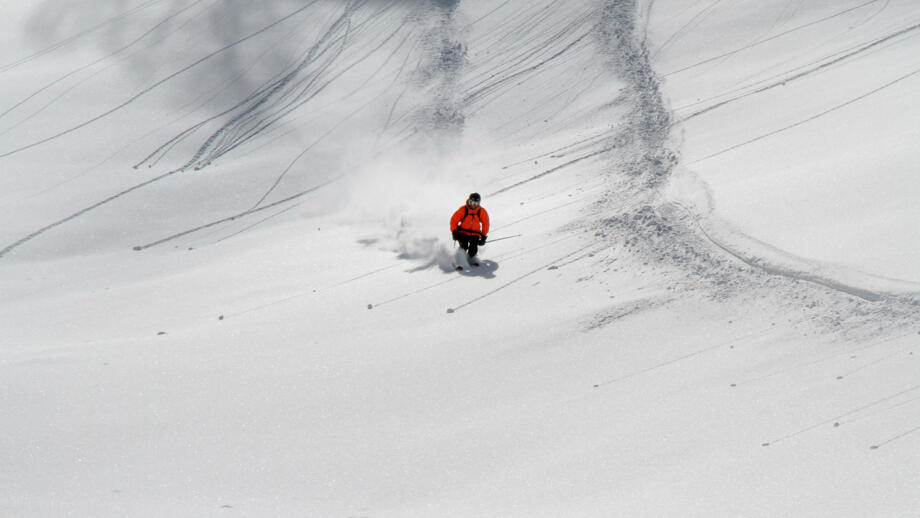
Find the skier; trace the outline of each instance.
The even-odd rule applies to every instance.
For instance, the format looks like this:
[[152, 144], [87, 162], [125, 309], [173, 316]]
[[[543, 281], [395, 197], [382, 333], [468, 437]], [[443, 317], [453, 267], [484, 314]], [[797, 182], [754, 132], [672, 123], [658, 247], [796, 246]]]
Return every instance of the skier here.
[[481, 198], [480, 193], [471, 193], [465, 204], [456, 211], [451, 218], [450, 223], [453, 240], [457, 241], [462, 249], [467, 251], [468, 256], [472, 265], [478, 265], [473, 259], [478, 251], [478, 246], [485, 245], [490, 225], [488, 213], [484, 208], [480, 206]]

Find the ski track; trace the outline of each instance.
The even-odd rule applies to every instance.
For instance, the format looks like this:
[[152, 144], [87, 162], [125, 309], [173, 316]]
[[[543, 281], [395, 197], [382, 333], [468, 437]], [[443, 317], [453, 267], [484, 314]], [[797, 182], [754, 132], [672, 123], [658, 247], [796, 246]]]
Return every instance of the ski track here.
[[[362, 23], [352, 27], [351, 19], [354, 15], [355, 6], [350, 4], [298, 66], [275, 83], [263, 94], [258, 95], [250, 106], [245, 107], [208, 138], [185, 166], [200, 169], [259, 135], [313, 99], [339, 78], [375, 53], [391, 39], [396, 36], [397, 32], [390, 33], [377, 48], [372, 48], [361, 58], [349, 61], [349, 65], [332, 75], [326, 73], [343, 55], [352, 31], [362, 29]], [[295, 81], [303, 72], [305, 68], [321, 59], [325, 59], [313, 73], [307, 74], [305, 79]], [[271, 106], [272, 110], [265, 113], [261, 112], [264, 106]], [[318, 78], [328, 76], [324, 82], [318, 83]], [[371, 19], [382, 14], [376, 12]]]
[[[593, 385], [595, 389], [600, 388], [633, 378], [647, 374], [692, 358], [698, 357], [707, 353], [718, 350], [728, 348], [733, 348], [734, 344], [740, 343], [744, 343], [756, 337], [763, 337], [770, 329], [764, 328], [755, 332], [712, 345], [651, 366], [643, 369], [602, 381]], [[629, 312], [624, 314], [624, 316], [636, 311], [640, 311], [655, 307], [661, 307], [666, 305], [672, 300], [668, 299], [657, 300], [651, 299], [635, 303]]]
[[[807, 271], [790, 270], [770, 263], [769, 259], [741, 254], [725, 243], [718, 242], [705, 232], [693, 214], [689, 214], [696, 225], [688, 226], [658, 199], [658, 192], [678, 161], [678, 154], [671, 149], [670, 133], [676, 125], [659, 92], [658, 77], [650, 65], [646, 44], [635, 33], [634, 23], [627, 13], [631, 6], [626, 2], [608, 6], [601, 28], [602, 37], [617, 36], [616, 45], [609, 45], [612, 67], [626, 79], [631, 88], [622, 94], [633, 105], [619, 134], [612, 139], [616, 144], [615, 165], [621, 171], [611, 177], [613, 188], [596, 206], [601, 215], [616, 206], [621, 215], [602, 219], [597, 232], [625, 243], [628, 253], [651, 259], [661, 268], [676, 268], [688, 279], [705, 280], [717, 297], [737, 297], [742, 286], [768, 288], [770, 293], [781, 298], [815, 297], [823, 302], [811, 302], [812, 307], [825, 306], [812, 317], [841, 332], [861, 328], [868, 332], [872, 314], [885, 314], [893, 329], [909, 324], [917, 313], [913, 296], [881, 293]], [[839, 110], [915, 76], [920, 70], [914, 70], [879, 87], [790, 126], [752, 140], [759, 140]], [[912, 31], [913, 25], [853, 50], [823, 65], [827, 66], [858, 55], [882, 43]], [[866, 303], [854, 308], [844, 298], [829, 296], [797, 285], [800, 280], [844, 294], [860, 297]], [[850, 12], [875, 2], [869, 2], [754, 43], [761, 43]], [[751, 268], [747, 270], [733, 265], [735, 260]], [[842, 315], [852, 313], [850, 321], [846, 326]]]
[[499, 195], [521, 186], [540, 179], [583, 161], [607, 153], [617, 146], [611, 145], [596, 151], [591, 152], [549, 169], [536, 175], [486, 194], [486, 196], [490, 197]]
[[135, 246], [134, 251], [142, 251], [191, 234], [246, 217], [301, 198], [333, 183], [342, 178], [339, 177], [332, 180], [266, 205], [254, 207], [250, 209], [234, 215], [230, 216], [183, 231], [147, 244]]
[[[1, 258], [15, 249], [47, 232], [138, 190], [193, 167], [199, 169], [208, 164], [218, 156], [236, 148], [281, 119], [283, 115], [274, 114], [269, 122], [262, 120], [254, 131], [238, 137], [229, 145], [219, 141], [219, 137], [231, 128], [233, 124], [226, 124], [206, 141], [192, 158], [177, 168], [117, 193], [37, 230], [0, 249]], [[314, 0], [265, 26], [212, 52], [151, 85], [110, 110], [59, 133], [13, 150], [0, 154], [0, 159], [45, 144], [74, 132], [100, 120], [120, 110], [159, 87], [221, 54], [275, 28], [301, 14], [318, 2]], [[234, 107], [219, 114], [208, 118], [187, 129], [150, 154], [147, 158], [136, 164], [135, 168], [152, 160], [157, 161], [184, 139], [214, 120], [218, 120], [254, 100], [256, 105], [247, 107], [243, 114], [250, 114], [276, 94], [296, 75], [297, 70], [289, 73], [280, 80], [255, 92]], [[338, 21], [311, 50], [312, 57], [322, 56], [328, 49], [320, 45], [339, 29], [360, 2], [352, 2]], [[165, 238], [156, 242], [135, 247], [142, 250], [159, 243], [163, 243], [201, 229], [200, 227]], [[229, 222], [258, 211], [254, 208], [204, 226], [206, 228], [225, 222]], [[281, 203], [293, 200], [311, 191], [304, 191], [284, 198]], [[286, 114], [310, 100], [311, 96], [299, 99], [300, 104], [292, 108], [288, 104]], [[319, 87], [320, 91], [346, 72], [343, 71]], [[216, 144], [221, 144], [215, 153], [205, 156], [205, 152]], [[326, 67], [330, 66], [340, 54], [336, 54], [327, 61]], [[300, 65], [306, 66], [312, 58], [309, 54]], [[245, 121], [245, 115], [237, 115], [235, 122]], [[262, 203], [269, 193], [265, 193], [258, 203]], [[377, 11], [369, 18], [373, 18], [384, 11]], [[322, 75], [322, 69], [315, 75], [314, 80]], [[343, 42], [345, 38], [340, 35], [336, 41]], [[373, 49], [365, 55], [370, 56], [377, 49]], [[274, 207], [276, 203], [261, 208]], [[349, 69], [358, 63], [352, 62]], [[295, 164], [296, 158], [287, 169]]]
[[[540, 249], [557, 245], [578, 236], [579, 235], [565, 234], [557, 238], [532, 248], [520, 251], [515, 251], [491, 256], [490, 262], [495, 262], [513, 259], [531, 254]], [[375, 308], [405, 299], [417, 294], [439, 287], [447, 283], [456, 281], [463, 278], [462, 274], [458, 275], [454, 270], [444, 271], [451, 276], [447, 280], [436, 282], [394, 297], [370, 305], [371, 308]], [[554, 261], [545, 266], [526, 274], [522, 277], [510, 282], [494, 291], [498, 291], [522, 278], [535, 274], [543, 270], [549, 270], [561, 268], [570, 263], [558, 264]], [[567, 255], [562, 259], [571, 257], [593, 245], [589, 244], [573, 253]], [[520, 237], [520, 234], [491, 240], [489, 244], [514, 237]], [[509, 224], [498, 229], [499, 231], [511, 225]], [[472, 302], [464, 303], [464, 307]], [[455, 310], [460, 308], [448, 308]], [[368, 275], [358, 277], [363, 278]]]
[[807, 426], [787, 434], [765, 442], [761, 446], [768, 447], [802, 435], [833, 423], [838, 423], [846, 417], [859, 413], [896, 398], [920, 389], [920, 385], [913, 386], [889, 395], [874, 400], [868, 403], [845, 412]]
[[920, 67], [910, 72], [885, 83], [880, 86], [865, 93], [834, 106], [814, 115], [772, 131], [728, 147], [688, 163], [687, 165], [694, 165], [754, 143], [803, 125], [813, 121], [872, 96], [920, 73]]
[[[90, 69], [131, 49], [162, 27], [204, 1], [205, 0], [195, 0], [193, 3], [164, 18], [127, 44], [112, 52], [85, 65], [76, 68], [41, 87], [0, 113], [0, 120], [15, 110], [49, 89], [86, 70]], [[68, 92], [119, 63], [115, 63], [86, 77], [66, 90], [39, 109], [9, 128], [0, 133], [2, 135], [21, 125], [46, 109], [59, 100]], [[181, 26], [166, 35], [173, 34], [179, 30]]]
[[546, 270], [558, 263], [570, 257], [577, 255], [585, 250], [594, 246], [594, 244], [589, 244], [549, 262], [544, 264], [537, 268], [521, 275], [483, 294], [446, 310], [451, 314], [493, 295], [522, 280], [533, 275]]
[[0, 153], [0, 159], [28, 150], [53, 141], [77, 131], [101, 120], [121, 110], [161, 86], [195, 68], [215, 57], [264, 33], [296, 16], [309, 8], [316, 0], [298, 9], [284, 17], [232, 43], [221, 48], [170, 74], [130, 97], [118, 105], [102, 113], [76, 125], [52, 135], [8, 151]]
[[701, 10], [683, 25], [668, 38], [652, 53], [651, 58], [654, 59], [665, 49], [671, 45], [681, 37], [686, 32], [694, 26], [699, 24], [709, 13], [712, 10], [724, 0], [715, 0]]
[[[872, 42], [839, 52], [841, 55], [806, 65], [798, 67], [806, 70], [779, 76], [766, 85], [719, 102], [681, 118], [682, 123], [742, 99], [765, 92], [778, 87], [785, 86], [789, 83], [812, 75], [825, 69], [861, 55], [875, 48], [896, 38], [920, 29], [920, 23], [894, 32]], [[707, 101], [700, 101], [696, 104]]]
[[848, 357], [853, 357], [854, 354], [869, 351], [879, 347], [883, 347], [895, 341], [909, 336], [914, 333], [903, 333], [878, 340], [872, 341], [867, 345], [845, 350], [841, 352], [825, 355], [817, 359], [799, 362], [779, 369], [773, 370], [755, 378], [750, 378], [738, 381], [735, 385], [740, 386], [770, 380], [779, 376], [788, 375], [792, 372], [797, 371], [801, 371], [817, 365], [823, 365], [833, 361]]
[[[607, 106], [623, 110], [622, 117], [603, 130], [546, 145], [500, 168], [510, 172], [492, 179], [486, 197], [500, 197], [588, 165], [596, 174], [587, 180], [573, 176], [578, 194], [593, 200], [581, 221], [553, 231], [547, 239], [489, 258], [497, 261], [521, 257], [577, 239], [576, 248], [549, 260], [532, 258], [508, 280], [445, 309], [451, 315], [484, 301], [498, 305], [512, 298], [512, 287], [539, 274], [576, 265], [597, 273], [617, 260], [638, 271], [638, 264], [649, 265], [660, 281], [678, 286], [677, 291], [610, 305], [583, 323], [583, 332], [599, 331], [637, 314], [661, 310], [702, 294], [722, 303], [767, 296], [778, 300], [776, 308], [790, 303], [820, 306], [803, 318], [784, 308], [784, 316], [803, 319], [843, 336], [852, 331], [883, 337], [844, 351], [842, 346], [731, 385], [751, 385], [839, 361], [856, 353], [872, 353], [825, 383], [848, 379], [913, 351], [902, 342], [916, 331], [896, 333], [917, 322], [916, 298], [867, 289], [806, 271], [776, 266], [766, 258], [744, 252], [706, 232], [700, 216], [679, 203], [662, 203], [662, 190], [681, 159], [672, 132], [683, 122], [743, 98], [810, 75], [866, 53], [920, 28], [917, 24], [798, 69], [682, 118], [666, 105], [645, 36], [654, 1], [647, 1], [643, 28], [635, 0], [608, 0], [574, 15], [568, 22], [547, 32], [552, 4], [530, 6], [507, 0], [463, 26], [457, 14], [459, 2], [437, 2], [411, 14], [374, 2], [350, 1], [298, 57], [230, 106], [216, 109], [162, 142], [134, 167], [155, 165], [179, 154], [180, 165], [120, 191], [37, 230], [0, 249], [0, 258], [51, 230], [186, 170], [207, 168], [224, 155], [269, 147], [276, 132], [289, 135], [286, 125], [300, 117], [309, 119], [323, 93], [327, 95], [361, 64], [385, 54], [381, 64], [336, 102], [344, 102], [367, 85], [383, 85], [377, 91], [388, 93], [404, 81], [404, 91], [391, 103], [376, 142], [423, 142], [449, 149], [476, 113], [497, 104], [527, 81], [547, 81], [544, 74], [595, 51], [610, 72], [626, 83]], [[348, 172], [328, 179], [303, 163], [316, 148], [377, 101], [371, 98], [313, 134], [279, 172], [263, 173], [261, 188], [245, 193], [248, 207], [134, 247], [138, 252], [193, 236], [230, 232], [211, 244], [228, 240], [297, 208], [305, 197], [345, 177]], [[791, 447], [795, 439], [886, 414], [917, 402], [920, 384], [869, 390], [818, 415], [794, 421], [778, 433], [764, 433], [763, 448]], [[613, 391], [598, 390], [645, 377], [740, 345], [779, 342], [778, 329], [769, 325], [693, 350], [676, 350], [676, 354], [604, 376], [584, 391], [608, 398]], [[112, 115], [146, 94], [224, 52], [301, 15], [307, 17], [313, 2], [160, 80], [113, 109], [65, 131], [1, 155], [1, 159], [50, 142]], [[365, 281], [407, 276], [401, 260], [314, 288], [293, 287], [294, 293], [225, 315], [236, 318]], [[917, 75], [920, 68], [817, 114], [687, 164], [692, 165], [802, 125], [860, 101]], [[490, 21], [501, 16], [503, 32], [489, 36], [507, 48], [475, 63], [464, 28]], [[394, 307], [422, 293], [440, 290], [467, 277], [453, 273], [413, 284], [410, 290], [383, 292], [382, 301], [366, 305], [368, 310]], [[670, 73], [683, 72], [881, 1], [873, 0]], [[912, 422], [895, 429], [883, 429], [868, 448], [877, 451], [920, 431]], [[722, 1], [711, 1], [656, 49], [655, 55], [675, 44]], [[117, 17], [42, 51], [0, 68], [0, 73], [40, 57], [122, 18]], [[527, 112], [501, 124], [500, 130], [523, 140], [534, 113]], [[585, 200], [577, 199], [524, 215], [495, 229], [503, 230]], [[188, 103], [190, 117], [220, 96], [220, 89]], [[18, 108], [88, 65], [59, 78], [0, 115]], [[792, 19], [802, 2], [781, 11], [770, 30]], [[314, 180], [306, 190], [285, 184], [295, 174]], [[565, 159], [538, 172], [530, 164], [545, 158]], [[269, 213], [232, 232], [224, 226]], [[555, 96], [581, 96], [585, 90], [560, 90]], [[889, 6], [887, 0], [875, 14], [868, 14], [865, 23]], [[53, 106], [63, 93], [33, 115]], [[451, 297], [453, 290], [443, 290], [438, 297]], [[416, 270], [436, 266], [437, 258]], [[148, 2], [122, 16], [158, 2]], [[146, 32], [122, 50], [144, 39]]]
[[737, 48], [732, 50], [694, 63], [662, 74], [662, 77], [667, 77], [688, 71], [703, 65], [724, 59], [788, 35], [805, 29], [840, 17], [872, 4], [877, 3], [882, 0], [870, 0], [861, 4], [835, 13], [811, 22], [806, 23], [780, 33]]
[[149, 1], [101, 22], [91, 27], [57, 42], [34, 53], [9, 63], [0, 66], [0, 74], [5, 73], [27, 63], [31, 62], [74, 43], [100, 30], [129, 18], [135, 14], [139, 13], [156, 4], [163, 2], [165, 0], [149, 0]]
[[[899, 40], [920, 28], [915, 24], [739, 90], [740, 94], [678, 119], [664, 102], [645, 36], [653, 7], [650, 1], [642, 14], [636, 1], [608, 1], [578, 9], [565, 5], [566, 23], [552, 23], [556, 15], [550, 2], [526, 6], [505, 1], [465, 25], [457, 19], [458, 2], [436, 2], [414, 10], [401, 10], [399, 5], [353, 0], [342, 4], [326, 26], [278, 71], [240, 99], [176, 133], [134, 165], [152, 167], [207, 133], [178, 167], [105, 198], [33, 232], [0, 250], [0, 258], [44, 233], [161, 180], [187, 170], [205, 168], [219, 158], [248, 144], [251, 153], [271, 144], [268, 138], [296, 119], [308, 117], [317, 100], [361, 64], [384, 55], [379, 65], [334, 101], [341, 104], [367, 86], [386, 80], [380, 92], [388, 92], [404, 80], [404, 91], [393, 100], [376, 140], [385, 146], [415, 137], [448, 147], [463, 130], [468, 118], [513, 94], [516, 86], [566, 73], [573, 60], [602, 58], [609, 73], [624, 80], [626, 86], [604, 108], [623, 110], [622, 117], [605, 129], [501, 167], [506, 170], [548, 157], [568, 159], [533, 175], [530, 171], [499, 177], [487, 196], [500, 196], [594, 160], [602, 171], [598, 178], [609, 185], [592, 207], [585, 226], [598, 234], [597, 242], [621, 246], [620, 251], [644, 261], [651, 258], [661, 267], [688, 279], [705, 279], [710, 289], [723, 297], [745, 285], [768, 286], [760, 274], [812, 283], [873, 302], [890, 301], [890, 296], [813, 274], [773, 266], [762, 258], [745, 255], [707, 234], [694, 214], [687, 212], [696, 225], [685, 225], [657, 200], [680, 158], [671, 133], [678, 124], [730, 103], [810, 75]], [[290, 211], [300, 198], [329, 183], [315, 177], [315, 187], [291, 192], [283, 187], [291, 174], [310, 177], [310, 168], [300, 166], [313, 149], [375, 103], [373, 97], [325, 128], [256, 194], [249, 207], [133, 248], [144, 250], [291, 203], [276, 214]], [[0, 159], [53, 141], [109, 116], [169, 82], [262, 35], [284, 28], [283, 41], [294, 38], [298, 28], [285, 28], [287, 23], [314, 14], [314, 0], [166, 75], [113, 108], [66, 130], [0, 154]], [[17, 109], [51, 87], [80, 72], [135, 48], [158, 28], [198, 5], [200, 0], [162, 19], [118, 49], [49, 83], [3, 113]], [[880, 2], [872, 0], [794, 27], [660, 76], [676, 74], [744, 51]], [[694, 161], [692, 165], [823, 117], [913, 77], [920, 68], [818, 114]], [[654, 51], [660, 53], [719, 6], [720, 0], [710, 1]], [[495, 129], [524, 137], [530, 113], [522, 112]], [[215, 101], [230, 84], [189, 102], [184, 118]], [[464, 39], [470, 25], [494, 22], [498, 28], [474, 43]], [[590, 90], [567, 87], [554, 92], [550, 98], [577, 97]], [[468, 53], [471, 44], [496, 51], [474, 57]], [[745, 273], [731, 263], [739, 260], [754, 270]], [[244, 67], [230, 82], [238, 82], [248, 68]], [[404, 98], [421, 98], [421, 102], [400, 104]], [[582, 185], [595, 196], [592, 181]], [[910, 307], [897, 310], [899, 315], [911, 314]], [[773, 23], [783, 24], [784, 9]]]
[[0, 258], [5, 256], [17, 248], [38, 237], [48, 231], [58, 227], [76, 219], [96, 209], [152, 184], [170, 177], [182, 171], [176, 169], [142, 182], [91, 205], [55, 222], [45, 226], [8, 245], [0, 250]]
[[683, 209], [695, 222], [700, 232], [715, 246], [748, 265], [761, 270], [770, 274], [813, 283], [838, 291], [852, 295], [868, 301], [874, 302], [884, 299], [883, 295], [877, 292], [861, 288], [803, 271], [798, 271], [773, 265], [762, 257], [749, 255], [736, 250], [730, 245], [720, 241], [711, 236], [703, 227], [692, 211], [679, 203], [674, 203]]
[[871, 446], [869, 449], [876, 450], [893, 442], [908, 436], [919, 431], [920, 431], [920, 426], [916, 427], [908, 430]]

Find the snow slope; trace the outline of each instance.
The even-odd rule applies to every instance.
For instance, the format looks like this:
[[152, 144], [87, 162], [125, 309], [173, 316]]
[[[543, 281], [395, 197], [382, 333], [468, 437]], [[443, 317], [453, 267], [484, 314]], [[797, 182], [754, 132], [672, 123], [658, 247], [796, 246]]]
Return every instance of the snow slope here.
[[[911, 25], [919, 13], [906, 2], [761, 2], [756, 11], [743, 2], [283, 1], [270, 3], [158, 0], [79, 3], [50, 0], [38, 5], [3, 5], [0, 63], [0, 205], [8, 215], [0, 231], [0, 427], [0, 515], [18, 516], [911, 516], [920, 506], [920, 384], [916, 242], [910, 88]], [[453, 273], [447, 219], [473, 189], [482, 193], [494, 225], [479, 269]], [[869, 188], [885, 199], [884, 209], [864, 198]], [[884, 129], [861, 131], [886, 113]], [[859, 97], [904, 75], [877, 95]], [[873, 241], [880, 228], [896, 239]]]
[[[683, 133], [683, 166], [712, 189], [712, 206], [699, 209], [729, 221], [742, 232], [802, 258], [905, 281], [902, 289], [916, 291], [920, 280], [920, 212], [915, 201], [920, 193], [916, 147], [918, 106], [915, 97], [919, 71], [912, 64], [920, 48], [920, 11], [915, 3], [902, 1], [824, 2], [663, 2], [654, 3], [650, 33], [653, 59]], [[871, 282], [840, 271], [835, 277], [853, 277], [853, 283]], [[770, 254], [760, 246], [759, 255]]]

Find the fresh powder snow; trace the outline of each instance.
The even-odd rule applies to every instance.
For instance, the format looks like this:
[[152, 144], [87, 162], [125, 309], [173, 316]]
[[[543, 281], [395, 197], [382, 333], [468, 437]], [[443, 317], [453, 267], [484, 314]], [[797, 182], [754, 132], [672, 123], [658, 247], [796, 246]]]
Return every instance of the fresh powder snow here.
[[[916, 516], [920, 509], [920, 121], [920, 4], [907, 0], [569, 0], [332, 0], [255, 2], [200, 0], [48, 0], [0, 5], [0, 291], [0, 517], [641, 517]], [[459, 271], [448, 219], [474, 190], [491, 216], [492, 230], [475, 266]]]

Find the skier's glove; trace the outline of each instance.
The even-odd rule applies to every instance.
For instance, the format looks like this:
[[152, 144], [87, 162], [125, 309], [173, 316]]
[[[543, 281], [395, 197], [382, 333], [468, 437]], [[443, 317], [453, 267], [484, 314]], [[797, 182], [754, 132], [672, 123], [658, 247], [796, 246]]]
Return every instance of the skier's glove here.
[[452, 237], [454, 241], [460, 240], [459, 239], [459, 230], [456, 230], [456, 229], [452, 231]]
[[484, 235], [480, 238], [479, 243], [480, 247], [481, 246], [485, 245], [487, 238], [488, 237]]

